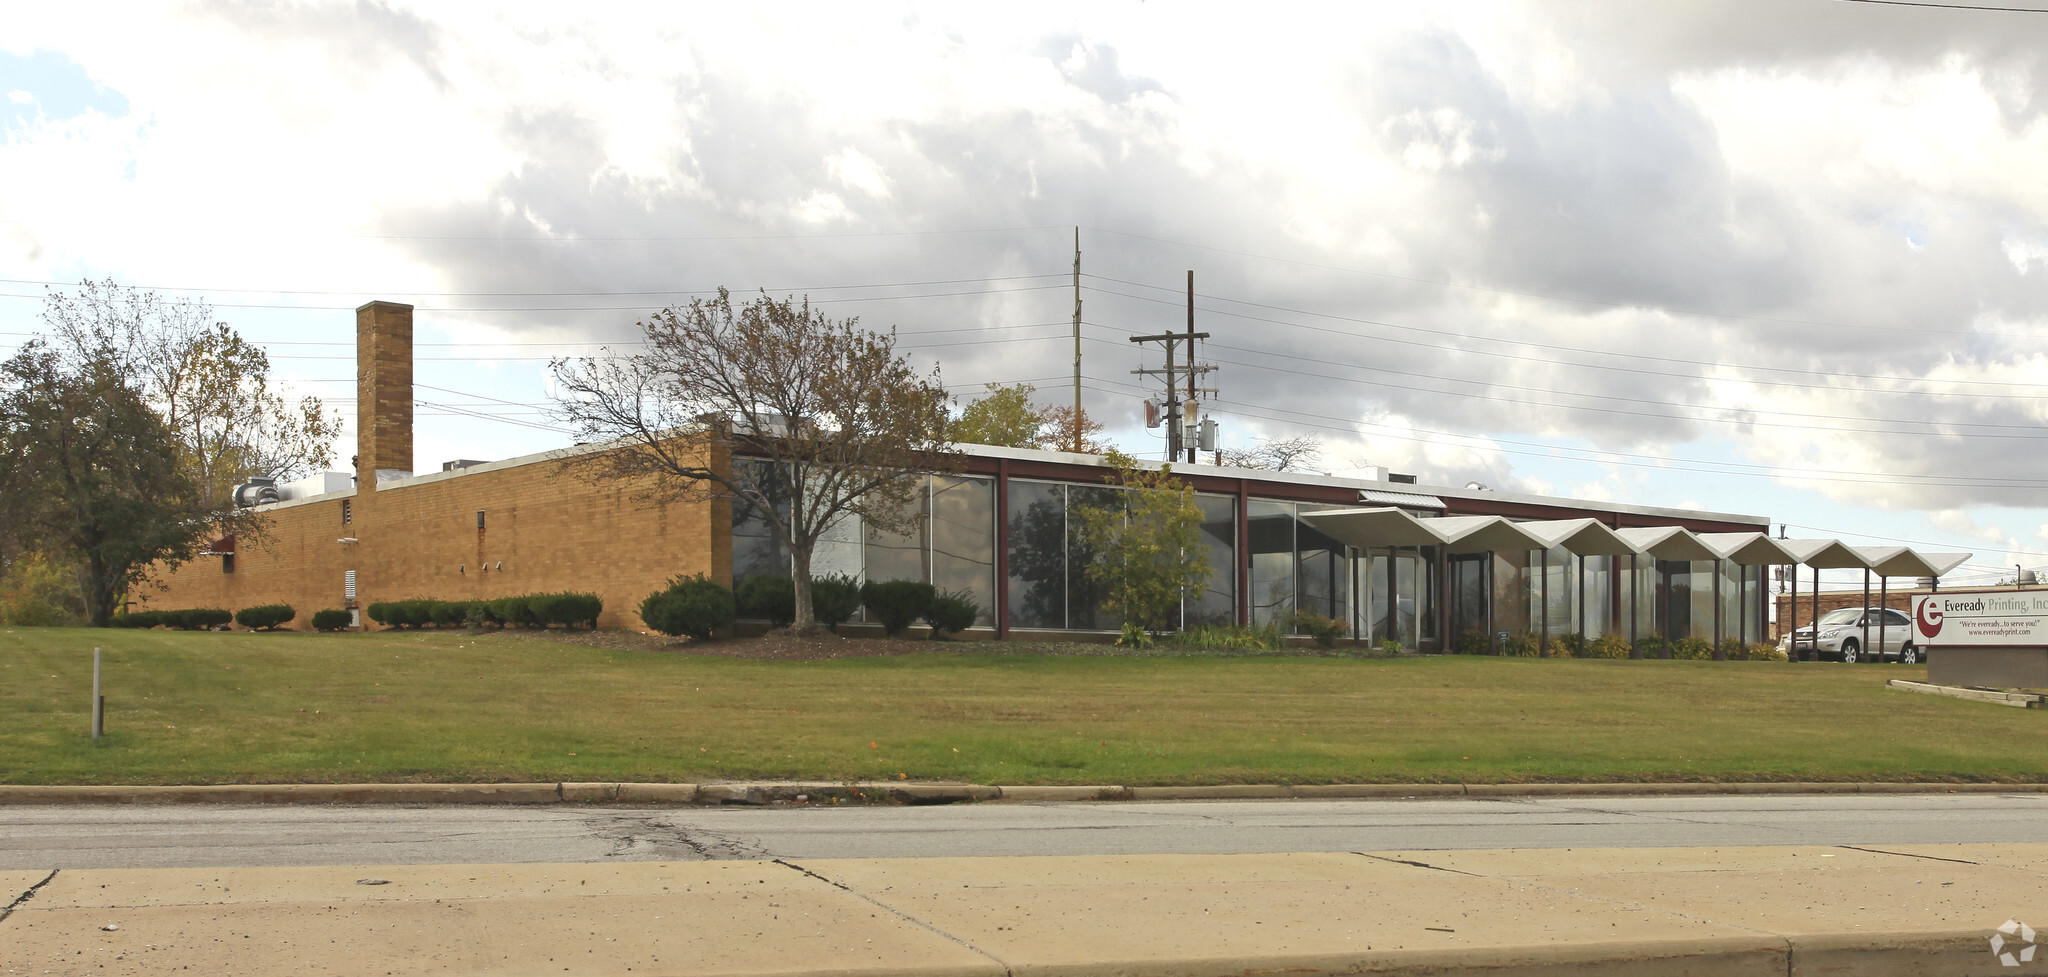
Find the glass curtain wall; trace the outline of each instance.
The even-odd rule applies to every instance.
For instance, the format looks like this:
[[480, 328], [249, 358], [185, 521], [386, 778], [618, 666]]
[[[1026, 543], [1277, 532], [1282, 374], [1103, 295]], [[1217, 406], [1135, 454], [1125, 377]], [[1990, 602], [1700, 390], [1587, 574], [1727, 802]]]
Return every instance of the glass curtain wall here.
[[[812, 577], [841, 574], [865, 581], [908, 579], [932, 583], [938, 590], [963, 593], [981, 608], [976, 624], [987, 627], [994, 624], [994, 487], [991, 478], [929, 476], [905, 504], [912, 521], [903, 531], [885, 532], [850, 516], [822, 535], [813, 552]], [[733, 585], [761, 573], [789, 574], [792, 568], [788, 551], [774, 536], [761, 514], [736, 501], [733, 507]], [[759, 461], [739, 460], [736, 464], [766, 465]], [[786, 502], [777, 506], [786, 513]]]
[[[1073, 511], [1081, 506], [1118, 506], [1122, 490], [1111, 487], [1011, 479], [1009, 487], [1009, 595], [1011, 628], [1113, 631], [1122, 628], [1122, 618], [1106, 605], [1106, 586], [1089, 578], [1087, 571], [1098, 556], [1078, 539]], [[1210, 577], [1201, 594], [1182, 609], [1188, 623], [1232, 623], [1236, 612], [1236, 501], [1232, 497], [1196, 494], [1195, 501], [1203, 514], [1202, 535], [1209, 556]]]
[[1271, 625], [1286, 628], [1295, 611], [1295, 530], [1294, 505], [1290, 503], [1254, 499], [1249, 501], [1249, 555], [1251, 624], [1260, 627]]

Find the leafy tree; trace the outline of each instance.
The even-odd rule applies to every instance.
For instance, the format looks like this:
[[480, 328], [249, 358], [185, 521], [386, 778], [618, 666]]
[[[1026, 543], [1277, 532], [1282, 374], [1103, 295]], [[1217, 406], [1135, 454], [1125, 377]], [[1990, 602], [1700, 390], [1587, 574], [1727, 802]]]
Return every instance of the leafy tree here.
[[16, 536], [74, 559], [87, 619], [93, 626], [106, 627], [123, 593], [157, 561], [173, 566], [195, 555], [212, 526], [237, 526], [238, 515], [222, 511], [227, 501], [201, 498], [190, 471], [179, 463], [171, 431], [137, 391], [124, 384], [113, 363], [97, 358], [69, 364], [40, 339], [33, 339], [0, 368], [0, 456], [6, 459], [4, 508]]
[[[803, 302], [762, 297], [737, 306], [723, 288], [716, 298], [662, 311], [641, 324], [646, 352], [618, 358], [557, 360], [551, 368], [560, 393], [555, 414], [590, 441], [617, 441], [617, 448], [567, 457], [562, 464], [587, 478], [628, 484], [641, 501], [654, 504], [722, 497], [757, 514], [790, 556], [795, 605], [793, 627], [806, 631], [816, 627], [810, 568], [817, 540], [851, 515], [880, 532], [907, 531], [922, 511], [909, 503], [926, 473], [953, 471], [959, 458], [950, 450], [948, 400], [936, 371], [922, 378], [894, 348], [894, 335], [858, 328], [856, 319], [834, 320]], [[732, 453], [762, 459], [762, 464], [729, 464]]]
[[1123, 488], [1114, 504], [1091, 503], [1074, 507], [1078, 538], [1095, 551], [1097, 558], [1087, 566], [1087, 574], [1105, 586], [1108, 600], [1130, 626], [1154, 632], [1172, 629], [1183, 601], [1200, 593], [1210, 575], [1207, 550], [1201, 535], [1202, 511], [1196, 503], [1192, 484], [1172, 478], [1169, 464], [1147, 471], [1134, 458], [1112, 451], [1106, 459], [1116, 472], [1111, 481]]
[[1008, 386], [991, 383], [985, 385], [985, 393], [968, 404], [953, 425], [952, 438], [958, 442], [1013, 447], [1044, 449], [1101, 455], [1112, 449], [1101, 437], [1104, 426], [1081, 411], [1078, 429], [1075, 422], [1075, 409], [1070, 405], [1033, 405], [1030, 400], [1037, 388], [1023, 383]]
[[1045, 445], [1041, 430], [1044, 422], [1039, 409], [1030, 404], [1030, 396], [1036, 389], [1029, 384], [1003, 385], [989, 383], [985, 385], [986, 393], [968, 404], [953, 425], [951, 436], [955, 442], [1023, 448], [1039, 448]]
[[179, 460], [203, 497], [225, 499], [234, 486], [252, 476], [287, 478], [329, 465], [342, 422], [315, 397], [305, 397], [293, 405], [271, 387], [267, 354], [215, 319], [206, 302], [190, 299], [171, 300], [143, 290], [86, 281], [74, 293], [56, 292], [48, 296], [42, 316], [68, 360], [99, 360], [148, 403], [170, 429]]

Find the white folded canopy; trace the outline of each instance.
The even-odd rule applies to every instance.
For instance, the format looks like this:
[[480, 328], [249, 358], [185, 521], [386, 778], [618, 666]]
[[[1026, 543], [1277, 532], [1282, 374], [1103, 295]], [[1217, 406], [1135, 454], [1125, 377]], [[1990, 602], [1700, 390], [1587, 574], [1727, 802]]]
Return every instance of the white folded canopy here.
[[1823, 569], [1868, 569], [1885, 576], [1940, 577], [1968, 560], [1970, 553], [1923, 553], [1904, 546], [1853, 547], [1833, 539], [1774, 539], [1763, 533], [1693, 533], [1679, 526], [1638, 527], [1615, 530], [1592, 518], [1518, 522], [1499, 516], [1462, 516], [1419, 519], [1400, 508], [1374, 507], [1325, 510], [1301, 514], [1301, 520], [1342, 543], [1363, 549], [1393, 546], [1439, 546], [1452, 554], [1561, 548], [1581, 556], [1639, 555], [1670, 561], [1727, 561], [1746, 566], [1802, 564]]

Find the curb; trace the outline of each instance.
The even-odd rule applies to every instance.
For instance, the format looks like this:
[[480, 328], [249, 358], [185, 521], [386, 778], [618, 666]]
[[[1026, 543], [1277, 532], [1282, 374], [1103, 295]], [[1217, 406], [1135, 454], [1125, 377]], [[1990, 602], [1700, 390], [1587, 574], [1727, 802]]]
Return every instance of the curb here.
[[1042, 802], [1179, 800], [1504, 798], [1509, 797], [1823, 794], [2045, 793], [2048, 783], [1849, 783], [1831, 782], [1430, 784], [1219, 785], [1130, 787], [1119, 785], [986, 785], [916, 782], [745, 782], [702, 784], [565, 782], [490, 784], [312, 784], [160, 786], [0, 785], [0, 806], [102, 804], [533, 804], [765, 805], [799, 803], [890, 803], [918, 805], [982, 801]]
[[1887, 682], [1888, 687], [1897, 690], [1936, 695], [2024, 708], [2048, 708], [2048, 695], [2025, 692], [2009, 692], [1917, 682], [1900, 679], [1892, 679]]

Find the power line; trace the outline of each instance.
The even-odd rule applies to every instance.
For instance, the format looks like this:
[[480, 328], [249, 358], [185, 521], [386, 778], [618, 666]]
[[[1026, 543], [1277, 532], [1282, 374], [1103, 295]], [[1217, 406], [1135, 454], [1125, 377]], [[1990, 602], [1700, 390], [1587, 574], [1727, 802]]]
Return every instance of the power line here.
[[2032, 8], [1940, 3], [1921, 0], [1840, 0], [1846, 2], [1896, 6], [1978, 11], [1990, 11], [2014, 13], [2048, 13], [2048, 8]]

